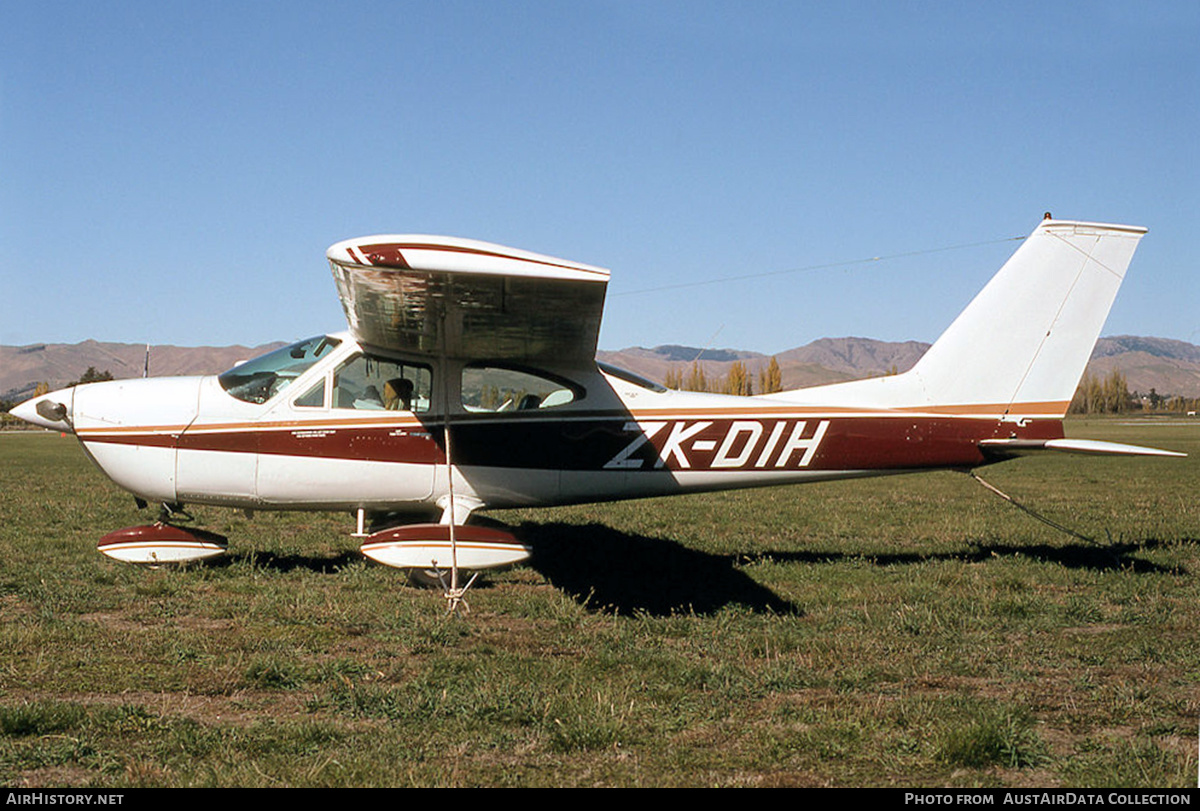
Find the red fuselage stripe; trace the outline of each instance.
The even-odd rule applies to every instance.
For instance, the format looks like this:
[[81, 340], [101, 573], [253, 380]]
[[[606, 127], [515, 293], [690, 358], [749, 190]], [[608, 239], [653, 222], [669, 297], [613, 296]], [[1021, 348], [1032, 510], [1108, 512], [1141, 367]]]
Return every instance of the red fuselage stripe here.
[[[1041, 440], [1063, 438], [1062, 425], [1058, 419], [1025, 420], [1021, 423], [971, 417], [911, 415], [870, 416], [858, 415], [817, 416], [792, 412], [794, 416], [771, 414], [735, 418], [693, 413], [618, 415], [580, 419], [523, 419], [466, 421], [456, 424], [456, 464], [522, 469], [651, 471], [656, 470], [853, 470], [969, 466], [986, 461], [978, 443], [998, 439]], [[81, 441], [177, 449], [416, 464], [444, 464], [441, 423], [371, 426], [308, 423], [254, 430], [249, 423], [223, 429], [190, 430], [176, 434], [156, 430], [78, 431]]]

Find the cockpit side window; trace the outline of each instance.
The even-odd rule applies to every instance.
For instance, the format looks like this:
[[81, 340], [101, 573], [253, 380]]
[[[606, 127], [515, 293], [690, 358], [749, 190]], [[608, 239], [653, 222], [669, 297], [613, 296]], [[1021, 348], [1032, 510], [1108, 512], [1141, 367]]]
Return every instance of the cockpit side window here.
[[325, 406], [325, 395], [326, 383], [324, 375], [317, 384], [313, 386], [306, 392], [293, 401], [294, 406], [304, 408], [321, 408]]
[[339, 339], [326, 336], [318, 336], [279, 349], [240, 364], [218, 376], [218, 381], [225, 391], [235, 398], [252, 403], [264, 403], [286, 388], [306, 371], [341, 343]]
[[426, 365], [391, 359], [365, 353], [354, 356], [338, 367], [334, 374], [332, 407], [340, 409], [408, 411], [418, 413], [429, 411], [431, 402], [431, 369]]
[[581, 387], [561, 379], [556, 379], [538, 371], [500, 366], [474, 365], [464, 368], [462, 376], [462, 403], [467, 412], [493, 412], [530, 411], [561, 407], [582, 398], [584, 393]]

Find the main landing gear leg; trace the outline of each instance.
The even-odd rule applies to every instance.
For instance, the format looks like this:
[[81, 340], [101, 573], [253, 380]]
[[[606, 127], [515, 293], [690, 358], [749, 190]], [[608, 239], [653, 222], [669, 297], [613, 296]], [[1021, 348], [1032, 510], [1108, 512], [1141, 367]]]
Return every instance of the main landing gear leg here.
[[184, 504], [177, 502], [162, 502], [161, 504], [157, 521], [161, 524], [169, 524], [172, 519], [190, 521], [195, 520], [192, 516], [184, 510]]
[[465, 585], [460, 585], [458, 562], [455, 547], [455, 534], [458, 525], [465, 525], [470, 515], [482, 503], [468, 497], [455, 497], [452, 486], [444, 499], [439, 499], [439, 503], [444, 509], [439, 523], [449, 527], [452, 550], [452, 564], [448, 572], [435, 566], [433, 570], [443, 590], [443, 595], [447, 603], [447, 613], [457, 613], [460, 609], [466, 614], [471, 610], [464, 596], [479, 576], [479, 571], [473, 571]]
[[350, 537], [363, 538], [369, 537], [369, 533], [365, 532], [365, 509], [361, 508], [357, 508], [356, 517], [356, 530]]

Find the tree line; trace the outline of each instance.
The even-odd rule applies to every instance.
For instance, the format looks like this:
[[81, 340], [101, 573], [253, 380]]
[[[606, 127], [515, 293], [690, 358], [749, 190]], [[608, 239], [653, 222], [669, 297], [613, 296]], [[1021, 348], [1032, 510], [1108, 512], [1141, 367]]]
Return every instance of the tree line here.
[[1086, 372], [1080, 383], [1070, 406], [1069, 413], [1086, 415], [1096, 414], [1151, 413], [1195, 413], [1200, 405], [1200, 398], [1190, 398], [1179, 395], [1166, 396], [1158, 394], [1153, 386], [1148, 394], [1129, 391], [1125, 376], [1117, 369], [1102, 377], [1096, 377]]
[[[1085, 372], [1070, 406], [1069, 413], [1080, 415], [1138, 413], [1191, 413], [1200, 411], [1200, 398], [1191, 398], [1178, 395], [1159, 395], [1153, 387], [1148, 394], [1129, 391], [1126, 378], [1118, 369], [1100, 378]], [[754, 376], [740, 360], [733, 363], [725, 376], [708, 376], [698, 360], [685, 368], [674, 367], [665, 375], [664, 386], [676, 390], [732, 394], [746, 396], [783, 391], [780, 368], [773, 356], [768, 365]], [[888, 374], [897, 374], [894, 365]]]
[[[90, 366], [79, 379], [65, 384], [64, 389], [87, 383], [106, 381], [114, 379], [110, 371], [106, 369], [102, 372], [97, 371], [94, 367]], [[5, 399], [0, 399], [0, 426], [9, 427], [27, 427], [25, 423], [9, 414], [12, 408], [19, 404], [19, 401], [13, 401]], [[48, 382], [40, 382], [35, 388], [32, 397], [39, 397], [50, 392], [51, 388]]]
[[686, 391], [707, 392], [745, 396], [778, 392], [783, 390], [780, 368], [775, 357], [772, 357], [767, 365], [754, 376], [741, 361], [736, 361], [731, 364], [726, 375], [722, 377], [708, 377], [699, 361], [693, 361], [685, 374], [682, 369], [673, 368], [667, 372], [664, 383], [667, 388]]

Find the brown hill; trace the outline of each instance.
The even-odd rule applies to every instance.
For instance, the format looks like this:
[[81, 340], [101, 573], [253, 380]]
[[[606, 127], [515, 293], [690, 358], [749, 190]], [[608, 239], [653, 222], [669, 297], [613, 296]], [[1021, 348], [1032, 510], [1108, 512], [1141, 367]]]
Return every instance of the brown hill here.
[[[919, 342], [890, 343], [861, 338], [820, 339], [819, 341], [775, 355], [785, 389], [805, 387], [885, 374], [910, 369], [929, 346]], [[636, 347], [613, 352], [598, 351], [598, 359], [630, 370], [654, 380], [664, 381], [668, 372], [676, 370], [686, 373], [696, 358], [709, 379], [725, 377], [734, 361], [742, 361], [756, 383], [759, 371], [765, 369], [771, 356], [758, 353], [727, 349], [701, 350], [697, 348], [670, 345], [651, 349]]]
[[[47, 382], [52, 390], [79, 379], [90, 366], [98, 372], [110, 372], [114, 378], [142, 377], [146, 356], [146, 345], [140, 344], [104, 343], [91, 340], [76, 344], [37, 344], [19, 347], [0, 346], [0, 399], [19, 401], [28, 398], [39, 383]], [[256, 347], [233, 346], [223, 347], [194, 347], [154, 346], [150, 347], [149, 370], [152, 376], [215, 374], [231, 367], [237, 362], [254, 357], [284, 344], [273, 343]]]
[[849, 337], [820, 339], [802, 347], [786, 351], [776, 356], [781, 365], [786, 361], [813, 364], [857, 378], [905, 371], [911, 368], [929, 348], [929, 344], [915, 341], [901, 342], [885, 342], [862, 338]]
[[[775, 356], [781, 368], [784, 388], [790, 389], [905, 371], [912, 367], [930, 346], [918, 341], [890, 342], [848, 337], [817, 340], [805, 346], [785, 351]], [[1103, 377], [1116, 368], [1125, 375], [1131, 392], [1148, 393], [1152, 387], [1161, 395], [1200, 396], [1200, 347], [1182, 341], [1138, 336], [1117, 336], [1100, 339], [1087, 368], [1090, 374]], [[670, 346], [651, 349], [637, 348], [598, 353], [599, 359], [661, 382], [673, 368], [685, 373], [700, 350], [696, 348]], [[758, 372], [769, 362], [769, 356], [731, 350], [705, 350], [699, 359], [708, 379], [725, 377], [733, 360], [742, 360], [756, 381]]]
[[1200, 347], [1178, 340], [1133, 336], [1114, 336], [1100, 339], [1089, 363], [1087, 371], [1094, 376], [1104, 377], [1116, 369], [1124, 373], [1129, 391], [1147, 394], [1152, 389], [1165, 396], [1180, 395], [1187, 397], [1200, 397]]

